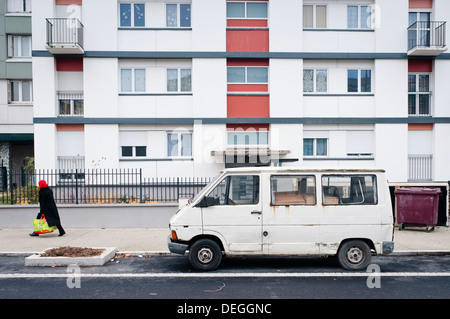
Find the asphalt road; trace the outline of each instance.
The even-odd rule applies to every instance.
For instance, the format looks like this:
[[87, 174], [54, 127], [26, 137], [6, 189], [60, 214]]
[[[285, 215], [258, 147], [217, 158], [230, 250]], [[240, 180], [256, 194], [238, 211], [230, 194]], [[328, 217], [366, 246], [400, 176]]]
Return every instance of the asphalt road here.
[[[181, 256], [159, 257], [143, 257], [120, 258], [97, 267], [24, 267], [24, 258], [16, 257], [0, 257], [0, 299], [87, 299], [91, 300], [110, 299], [134, 299], [171, 300], [167, 306], [169, 313], [195, 311], [201, 317], [207, 309], [199, 306], [210, 306], [209, 314], [232, 315], [234, 311], [238, 313], [238, 306], [231, 305], [243, 303], [240, 310], [246, 312], [254, 310], [268, 311], [272, 314], [287, 307], [295, 307], [297, 299], [358, 299], [362, 300], [375, 299], [450, 299], [450, 256], [419, 256], [409, 257], [403, 256], [373, 257], [371, 268], [366, 271], [353, 272], [342, 270], [334, 258], [291, 257], [275, 258], [225, 258], [220, 268], [213, 272], [200, 272], [192, 270], [186, 257]], [[288, 304], [279, 305], [276, 300], [291, 299]]]

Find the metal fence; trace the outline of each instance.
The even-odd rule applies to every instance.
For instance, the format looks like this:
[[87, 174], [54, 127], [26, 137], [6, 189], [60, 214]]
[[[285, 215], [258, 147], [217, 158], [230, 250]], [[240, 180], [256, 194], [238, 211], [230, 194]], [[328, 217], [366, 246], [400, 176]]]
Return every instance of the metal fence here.
[[192, 198], [205, 186], [210, 182], [211, 178], [185, 178], [181, 177], [169, 178], [144, 178], [141, 169], [69, 170], [38, 170], [30, 173], [23, 170], [15, 171], [0, 167], [0, 204], [14, 205], [19, 204], [38, 204], [39, 180], [45, 180], [53, 192], [57, 204], [104, 204], [127, 203], [148, 203], [177, 202], [183, 198]]

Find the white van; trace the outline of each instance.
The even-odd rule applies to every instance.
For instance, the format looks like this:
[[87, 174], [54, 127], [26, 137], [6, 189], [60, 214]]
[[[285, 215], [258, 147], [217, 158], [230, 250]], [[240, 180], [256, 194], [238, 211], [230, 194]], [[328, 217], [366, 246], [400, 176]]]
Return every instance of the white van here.
[[183, 254], [189, 250], [189, 261], [194, 268], [201, 270], [214, 270], [220, 265], [223, 255], [233, 256], [242, 255], [315, 255], [320, 256], [337, 255], [339, 262], [345, 269], [358, 270], [364, 269], [369, 265], [372, 254], [388, 254], [393, 252], [393, 218], [390, 195], [384, 170], [378, 169], [320, 169], [271, 167], [257, 168], [244, 168], [226, 169], [185, 206], [178, 211], [170, 220], [171, 235], [168, 239], [169, 250], [174, 253]]

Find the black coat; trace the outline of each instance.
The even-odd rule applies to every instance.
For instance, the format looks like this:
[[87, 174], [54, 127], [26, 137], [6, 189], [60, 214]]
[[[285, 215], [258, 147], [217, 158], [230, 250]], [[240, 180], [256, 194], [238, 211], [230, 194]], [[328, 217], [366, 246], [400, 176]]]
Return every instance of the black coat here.
[[61, 224], [59, 215], [57, 207], [54, 199], [52, 190], [48, 187], [42, 187], [39, 191], [40, 214], [44, 214], [44, 215], [49, 226], [60, 226]]

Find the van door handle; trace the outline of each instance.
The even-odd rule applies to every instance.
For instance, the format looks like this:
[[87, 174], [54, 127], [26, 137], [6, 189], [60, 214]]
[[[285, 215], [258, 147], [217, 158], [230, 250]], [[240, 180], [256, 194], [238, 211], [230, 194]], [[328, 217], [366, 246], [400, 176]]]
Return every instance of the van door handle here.
[[256, 214], [261, 215], [262, 213], [262, 211], [252, 211], [251, 214]]

